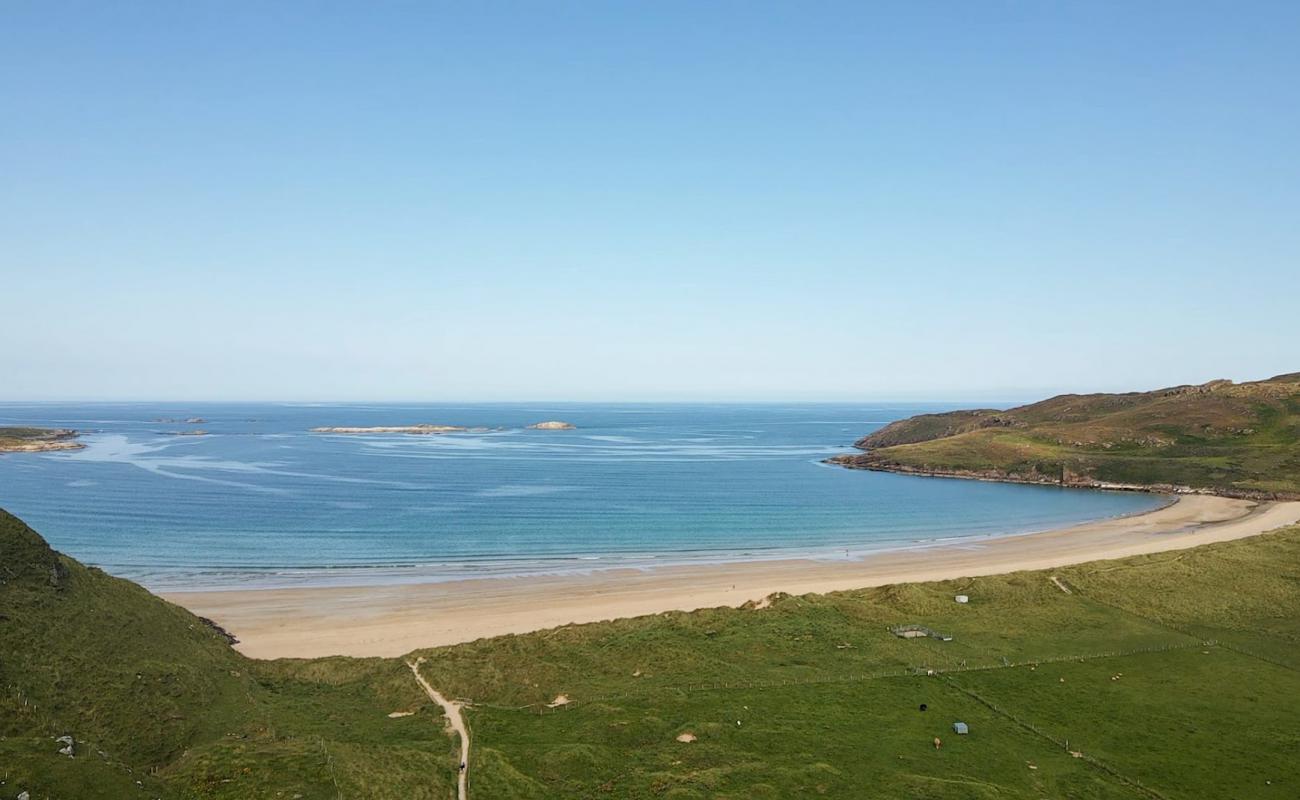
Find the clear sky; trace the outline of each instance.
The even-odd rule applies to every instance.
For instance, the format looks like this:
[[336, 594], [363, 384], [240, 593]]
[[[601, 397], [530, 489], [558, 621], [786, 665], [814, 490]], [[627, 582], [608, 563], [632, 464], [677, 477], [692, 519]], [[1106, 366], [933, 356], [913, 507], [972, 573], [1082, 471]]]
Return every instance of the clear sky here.
[[1300, 371], [1300, 2], [664, 2], [76, 2], [6, 0], [0, 13], [0, 399], [728, 400], [1026, 399], [1061, 390], [1116, 390]]

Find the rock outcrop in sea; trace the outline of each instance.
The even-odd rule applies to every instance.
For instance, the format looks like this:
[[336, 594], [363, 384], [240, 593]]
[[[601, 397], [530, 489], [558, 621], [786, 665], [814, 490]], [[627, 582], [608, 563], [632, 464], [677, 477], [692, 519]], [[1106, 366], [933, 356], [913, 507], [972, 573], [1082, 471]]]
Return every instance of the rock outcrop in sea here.
[[441, 434], [467, 431], [467, 427], [427, 424], [420, 424], [408, 426], [339, 427], [317, 427], [309, 430], [313, 433], [342, 434], [352, 435], [375, 434], [414, 434], [418, 435]]

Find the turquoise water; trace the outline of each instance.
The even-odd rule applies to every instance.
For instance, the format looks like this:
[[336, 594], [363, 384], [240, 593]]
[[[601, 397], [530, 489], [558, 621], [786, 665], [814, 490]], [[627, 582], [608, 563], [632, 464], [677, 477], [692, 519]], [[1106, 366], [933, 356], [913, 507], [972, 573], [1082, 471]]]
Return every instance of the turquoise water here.
[[[62, 551], [155, 589], [385, 583], [808, 555], [836, 559], [957, 538], [1024, 532], [1145, 510], [1162, 502], [1153, 496], [926, 478], [846, 470], [819, 463], [888, 421], [953, 405], [380, 405], [198, 404], [0, 404], [0, 423], [62, 426], [87, 431], [81, 452], [0, 455], [0, 506], [23, 517]], [[489, 427], [480, 432], [432, 436], [339, 436], [308, 433], [315, 426], [407, 425], [425, 423]], [[573, 422], [578, 431], [535, 431], [524, 426], [550, 418]], [[168, 435], [195, 427], [211, 432], [202, 437]], [[153, 421], [204, 417], [200, 425]]]

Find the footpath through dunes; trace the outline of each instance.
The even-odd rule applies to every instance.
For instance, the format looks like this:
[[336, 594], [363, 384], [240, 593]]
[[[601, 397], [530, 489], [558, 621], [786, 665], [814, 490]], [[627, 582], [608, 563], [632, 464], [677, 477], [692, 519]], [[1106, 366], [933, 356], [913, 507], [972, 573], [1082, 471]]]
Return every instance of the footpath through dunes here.
[[425, 660], [423, 656], [407, 663], [416, 680], [431, 700], [435, 702], [443, 711], [448, 726], [458, 738], [460, 751], [458, 766], [458, 800], [466, 800], [468, 793], [467, 789], [470, 760], [470, 737], [461, 712], [461, 704], [447, 699], [430, 685], [420, 673], [419, 668]]
[[1185, 496], [1168, 506], [1145, 514], [1084, 524], [1057, 531], [881, 553], [858, 560], [832, 561], [791, 560], [661, 568], [649, 571], [615, 570], [585, 574], [506, 579], [484, 579], [417, 585], [171, 593], [164, 596], [231, 629], [240, 639], [239, 650], [252, 657], [400, 656], [416, 648], [465, 642], [488, 636], [523, 633], [569, 624], [758, 602], [774, 593], [800, 594], [1057, 567], [1089, 561], [1179, 549], [1245, 537], [1300, 521], [1300, 502], [1265, 503], [1209, 496]]

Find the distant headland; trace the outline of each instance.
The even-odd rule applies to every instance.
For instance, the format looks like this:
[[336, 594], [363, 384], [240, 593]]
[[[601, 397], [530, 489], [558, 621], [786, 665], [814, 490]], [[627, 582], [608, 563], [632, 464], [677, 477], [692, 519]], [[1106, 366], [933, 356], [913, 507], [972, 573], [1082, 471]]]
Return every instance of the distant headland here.
[[572, 430], [577, 427], [570, 423], [562, 421], [553, 421], [540, 422], [526, 426], [530, 429], [541, 430]]
[[75, 430], [59, 428], [58, 429], [29, 427], [0, 427], [0, 452], [35, 452], [83, 449], [85, 445], [75, 440], [79, 433]]
[[1300, 499], [1300, 462], [1294, 457], [1300, 444], [1300, 372], [1239, 384], [1227, 380], [1123, 394], [1064, 395], [1007, 410], [981, 409], [919, 415], [888, 424], [854, 443], [863, 453], [833, 457], [829, 462], [852, 468], [959, 478], [1080, 487], [1191, 494], [1209, 494], [1259, 500]]

